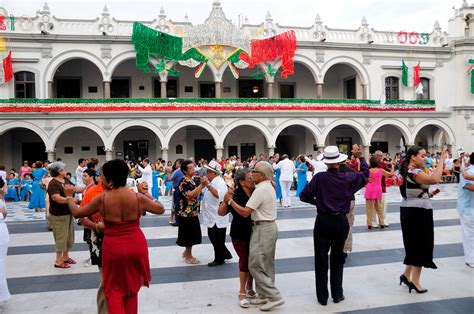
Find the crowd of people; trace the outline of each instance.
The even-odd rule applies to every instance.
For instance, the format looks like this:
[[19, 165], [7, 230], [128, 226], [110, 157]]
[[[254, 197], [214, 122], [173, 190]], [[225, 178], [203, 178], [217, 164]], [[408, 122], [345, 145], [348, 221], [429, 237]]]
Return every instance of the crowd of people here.
[[[344, 262], [352, 248], [352, 226], [354, 222], [355, 194], [365, 186], [367, 225], [368, 229], [389, 227], [386, 217], [386, 178], [391, 178], [394, 184], [399, 185], [402, 198], [400, 218], [406, 255], [404, 262], [406, 266], [399, 283], [408, 285], [408, 290], [423, 293], [428, 291], [420, 284], [421, 268], [436, 268], [433, 259], [434, 235], [432, 206], [430, 200], [440, 189], [429, 190], [429, 186], [441, 183], [448, 174], [460, 182], [458, 205], [460, 213], [466, 264], [474, 268], [474, 224], [472, 212], [474, 205], [474, 153], [469, 156], [461, 155], [455, 161], [447, 151], [431, 155], [420, 147], [412, 147], [404, 154], [397, 154], [394, 159], [380, 151], [375, 151], [367, 162], [358, 145], [353, 145], [350, 157], [340, 152], [337, 146], [329, 146], [315, 156], [301, 154], [292, 159], [287, 154], [268, 156], [253, 156], [242, 162], [237, 156], [215, 160], [178, 159], [173, 163], [161, 159], [151, 162], [147, 155], [138, 162], [124, 160], [114, 160], [101, 164], [95, 159], [80, 158], [74, 176], [66, 171], [66, 165], [59, 159], [53, 163], [36, 161], [31, 168], [26, 160], [17, 175], [13, 168], [7, 175], [4, 166], [0, 165], [0, 233], [4, 234], [0, 239], [0, 300], [9, 298], [5, 277], [5, 261], [8, 244], [8, 231], [3, 221], [7, 214], [4, 201], [15, 201], [26, 195], [29, 200], [28, 208], [46, 212], [48, 226], [53, 232], [56, 254], [53, 266], [65, 270], [77, 263], [69, 254], [75, 242], [74, 235], [75, 217], [84, 229], [84, 239], [89, 245], [90, 259], [86, 262], [99, 267], [100, 284], [97, 295], [98, 313], [136, 313], [138, 308], [138, 292], [142, 286], [149, 286], [151, 279], [147, 243], [139, 224], [140, 218], [147, 213], [164, 214], [164, 207], [158, 198], [165, 195], [173, 196], [170, 225], [178, 227], [176, 244], [183, 248], [181, 256], [186, 264], [201, 264], [193, 254], [193, 247], [202, 243], [201, 225], [205, 226], [214, 252], [214, 258], [206, 265], [213, 267], [222, 265], [233, 256], [225, 244], [226, 233], [231, 214], [230, 235], [234, 249], [238, 256], [239, 282], [238, 302], [243, 309], [258, 304], [262, 311], [269, 311], [285, 303], [275, 283], [275, 252], [278, 233], [276, 222], [278, 204], [285, 209], [292, 207], [290, 190], [295, 188], [297, 197], [302, 201], [316, 206], [317, 214], [313, 232], [315, 261], [316, 297], [320, 305], [326, 305], [330, 295], [335, 303], [345, 300], [342, 287]], [[330, 268], [330, 294], [327, 288]], [[27, 185], [27, 192], [21, 193]]]

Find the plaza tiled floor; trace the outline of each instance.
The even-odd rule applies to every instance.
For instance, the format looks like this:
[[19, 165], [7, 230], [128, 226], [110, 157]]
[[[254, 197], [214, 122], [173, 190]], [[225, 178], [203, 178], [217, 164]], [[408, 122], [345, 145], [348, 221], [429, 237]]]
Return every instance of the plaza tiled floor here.
[[[422, 283], [430, 291], [422, 295], [408, 292], [407, 287], [398, 285], [398, 278], [403, 269], [402, 263], [404, 255], [399, 219], [399, 194], [397, 188], [390, 188], [387, 197], [389, 202], [388, 219], [390, 227], [384, 230], [367, 230], [365, 223], [365, 209], [362, 195], [357, 195], [356, 215], [354, 229], [354, 247], [347, 260], [344, 275], [345, 301], [335, 304], [329, 301], [327, 307], [320, 306], [315, 299], [312, 231], [315, 214], [314, 208], [295, 200], [292, 208], [280, 208], [278, 214], [279, 237], [276, 255], [276, 283], [286, 301], [285, 305], [274, 311], [281, 313], [351, 312], [380, 313], [472, 313], [474, 308], [474, 270], [464, 265], [459, 219], [456, 209], [457, 185], [441, 185], [441, 193], [433, 200], [435, 227], [435, 260], [438, 270], [423, 270]], [[53, 269], [54, 255], [54, 241], [51, 233], [45, 229], [44, 213], [30, 213], [23, 203], [9, 205], [8, 225], [11, 237], [7, 261], [7, 276], [12, 298], [7, 304], [0, 305], [0, 313], [92, 313], [96, 311], [95, 299], [98, 276], [97, 267], [84, 267], [81, 262], [88, 257], [87, 247], [82, 241], [82, 230], [76, 230], [76, 243], [71, 256], [80, 262], [68, 270]], [[152, 270], [152, 284], [149, 289], [142, 289], [139, 298], [139, 313], [259, 313], [257, 306], [247, 310], [239, 308], [237, 300], [238, 280], [237, 258], [230, 242], [226, 243], [235, 258], [221, 267], [209, 268], [205, 264], [213, 259], [212, 247], [203, 228], [203, 244], [196, 246], [193, 252], [203, 264], [194, 266], [184, 264], [180, 256], [181, 249], [175, 245], [177, 229], [168, 225], [168, 215], [164, 217], [151, 215], [144, 217], [141, 224], [149, 245], [150, 263]], [[168, 198], [161, 198], [166, 207], [171, 206]]]

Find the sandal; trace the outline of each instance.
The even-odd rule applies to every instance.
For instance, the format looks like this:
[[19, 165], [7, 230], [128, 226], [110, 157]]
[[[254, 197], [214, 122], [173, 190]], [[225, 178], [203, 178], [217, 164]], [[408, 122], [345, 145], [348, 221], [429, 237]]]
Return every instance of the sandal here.
[[64, 263], [71, 264], [76, 264], [77, 262], [71, 258], [66, 259], [68, 260], [64, 260]]
[[258, 296], [258, 294], [252, 289], [248, 290], [246, 290], [246, 298], [253, 299], [257, 298]]
[[59, 264], [54, 264], [55, 269], [56, 268], [60, 268], [65, 269], [70, 268], [72, 267], [68, 264], [64, 262], [62, 263], [58, 265]]
[[250, 303], [248, 299], [247, 298], [241, 299], [240, 300], [240, 296], [245, 296], [248, 294], [246, 293], [239, 293], [239, 303], [240, 307], [244, 308], [248, 308], [250, 307]]
[[192, 265], [200, 264], [200, 261], [194, 257], [186, 259], [185, 258], [185, 262], [188, 264], [194, 264]]

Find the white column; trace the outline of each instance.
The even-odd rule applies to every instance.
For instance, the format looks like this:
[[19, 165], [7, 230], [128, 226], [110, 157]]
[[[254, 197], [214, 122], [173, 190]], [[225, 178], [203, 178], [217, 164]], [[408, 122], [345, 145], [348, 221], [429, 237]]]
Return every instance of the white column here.
[[362, 84], [362, 93], [363, 91], [362, 99], [368, 99], [368, 85], [366, 84]]
[[317, 99], [321, 99], [322, 97], [322, 88], [324, 84], [322, 83], [316, 83], [316, 97]]
[[267, 98], [270, 99], [274, 98], [273, 95], [273, 82], [268, 82], [267, 85]]
[[274, 155], [275, 153], [275, 148], [277, 147], [273, 146], [269, 146], [268, 149], [268, 155], [269, 157]]
[[221, 98], [222, 93], [221, 86], [221, 82], [216, 81], [215, 84], [215, 98]]
[[53, 89], [53, 83], [52, 81], [48, 81], [48, 93], [47, 98], [54, 98]]
[[366, 145], [363, 145], [364, 149], [364, 156], [366, 160], [369, 160], [370, 158], [370, 146], [372, 145], [368, 144], [364, 144]]
[[103, 84], [103, 89], [104, 87], [103, 94], [104, 98], [108, 99], [111, 98], [111, 82], [109, 81], [104, 81]]
[[167, 80], [160, 80], [161, 90], [161, 98], [167, 98], [167, 88], [166, 86]]
[[216, 160], [219, 161], [220, 161], [222, 157], [224, 152], [224, 148], [222, 147], [216, 147]]
[[50, 150], [46, 150], [47, 156], [47, 160], [51, 161], [49, 162], [54, 162], [56, 158], [55, 155], [55, 149], [48, 149]]
[[106, 158], [105, 156], [106, 161], [109, 161], [113, 159], [113, 149], [111, 148], [106, 148], [105, 150]]
[[168, 160], [168, 147], [162, 147], [161, 150], [161, 158], [167, 162]]

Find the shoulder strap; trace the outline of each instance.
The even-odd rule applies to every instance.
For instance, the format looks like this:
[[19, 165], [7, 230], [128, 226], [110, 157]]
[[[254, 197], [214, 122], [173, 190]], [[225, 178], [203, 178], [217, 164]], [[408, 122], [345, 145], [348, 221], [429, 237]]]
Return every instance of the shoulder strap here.
[[140, 217], [140, 215], [139, 208], [140, 208], [139, 205], [138, 193], [135, 193], [137, 202], [137, 219], [141, 218]]
[[104, 221], [108, 220], [106, 218], [106, 214], [105, 199], [106, 194], [104, 191], [102, 198], [102, 203], [104, 215]]

